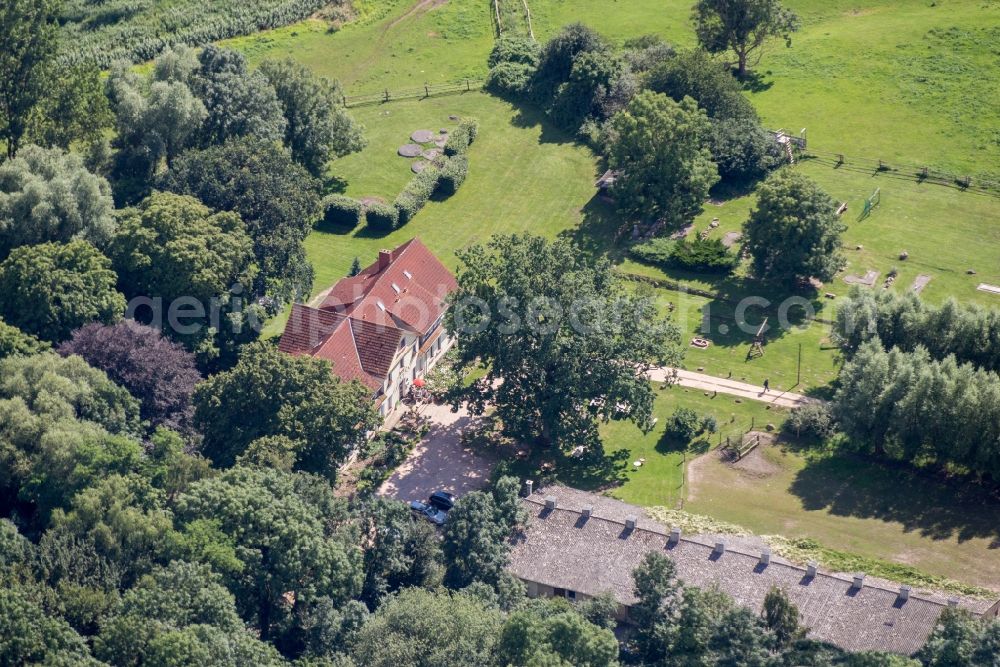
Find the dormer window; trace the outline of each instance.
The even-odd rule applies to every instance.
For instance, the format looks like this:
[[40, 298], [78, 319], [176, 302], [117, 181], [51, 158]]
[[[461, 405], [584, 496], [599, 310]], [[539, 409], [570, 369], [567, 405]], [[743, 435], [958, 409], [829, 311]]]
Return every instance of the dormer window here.
[[383, 302], [379, 300], [378, 302], [377, 300], [377, 307], [383, 312], [385, 312], [386, 308]]
[[404, 270], [403, 272], [404, 276], [408, 279], [412, 279], [412, 275], [408, 270]]
[[392, 288], [396, 294], [400, 294], [401, 289], [397, 284], [393, 282], [391, 285]]

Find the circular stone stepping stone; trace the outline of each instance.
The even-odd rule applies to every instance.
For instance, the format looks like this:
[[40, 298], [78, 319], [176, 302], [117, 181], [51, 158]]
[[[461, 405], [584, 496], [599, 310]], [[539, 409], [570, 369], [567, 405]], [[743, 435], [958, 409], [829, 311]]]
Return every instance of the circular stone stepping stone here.
[[433, 142], [436, 147], [439, 148], [444, 148], [447, 142], [447, 136], [445, 136], [439, 139], [438, 139]]
[[398, 154], [404, 157], [411, 158], [420, 156], [424, 149], [419, 144], [405, 144], [398, 149]]
[[424, 150], [421, 154], [421, 157], [427, 160], [433, 161], [441, 155], [441, 151], [437, 148]]
[[449, 131], [447, 128], [442, 128], [439, 130], [439, 134], [443, 135], [447, 135]]
[[437, 136], [430, 130], [417, 130], [412, 133], [410, 138], [413, 142], [422, 144], [432, 142]]
[[426, 161], [422, 160], [415, 160], [411, 165], [411, 170], [415, 173], [420, 173], [427, 168], [430, 163]]

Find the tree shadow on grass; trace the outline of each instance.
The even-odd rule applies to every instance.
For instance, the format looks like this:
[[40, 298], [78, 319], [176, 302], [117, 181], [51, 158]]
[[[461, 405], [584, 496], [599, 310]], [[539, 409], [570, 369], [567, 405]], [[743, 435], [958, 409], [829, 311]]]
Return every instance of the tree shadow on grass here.
[[765, 80], [764, 75], [753, 71], [747, 71], [744, 76], [741, 83], [744, 90], [753, 93], [759, 93], [769, 90], [773, 85], [773, 80]]
[[539, 143], [564, 144], [577, 142], [576, 138], [570, 133], [558, 127], [550, 121], [546, 117], [541, 111], [533, 107], [525, 105], [517, 105], [515, 113], [511, 120], [511, 126], [524, 129], [533, 128], [537, 126], [541, 126], [541, 133], [539, 137]]
[[573, 241], [588, 258], [607, 257], [615, 262], [620, 261], [627, 252], [625, 248], [615, 243], [615, 236], [623, 221], [613, 204], [595, 194], [581, 210], [582, 218], [579, 226], [560, 232], [559, 237]]
[[940, 480], [903, 465], [896, 466], [843, 455], [834, 455], [809, 462], [796, 476], [788, 490], [801, 499], [804, 510], [827, 511], [834, 515], [898, 522], [909, 532], [916, 531], [922, 536], [938, 539], [957, 538], [960, 542], [975, 538], [991, 539], [995, 548], [1000, 547], [1000, 500], [997, 493], [975, 484]]

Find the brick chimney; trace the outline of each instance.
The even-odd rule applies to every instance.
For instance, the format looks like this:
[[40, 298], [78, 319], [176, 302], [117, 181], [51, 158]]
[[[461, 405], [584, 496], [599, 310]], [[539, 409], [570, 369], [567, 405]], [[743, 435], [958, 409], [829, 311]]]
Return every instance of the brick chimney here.
[[556, 496], [550, 495], [545, 497], [545, 508], [550, 511], [556, 509]]
[[378, 255], [378, 270], [381, 271], [387, 268], [391, 264], [392, 260], [392, 251], [384, 249], [380, 249]]

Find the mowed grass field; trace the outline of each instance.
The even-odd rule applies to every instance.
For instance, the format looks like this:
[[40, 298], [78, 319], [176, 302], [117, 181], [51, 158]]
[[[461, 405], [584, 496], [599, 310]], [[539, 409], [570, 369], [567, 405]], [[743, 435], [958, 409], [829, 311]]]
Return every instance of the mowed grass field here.
[[688, 467], [688, 496], [685, 509], [743, 526], [757, 533], [812, 538], [828, 548], [913, 566], [925, 572], [995, 589], [1000, 585], [1000, 556], [996, 553], [1000, 538], [996, 499], [974, 486], [944, 483], [922, 476], [905, 467], [897, 468], [844, 456], [806, 455], [778, 446], [769, 446], [754, 454], [765, 459], [747, 471], [723, 463], [713, 451]]

